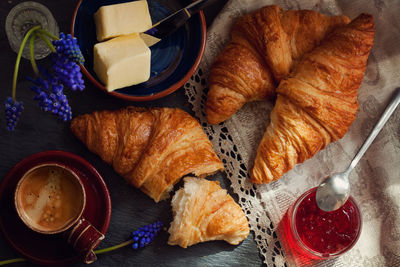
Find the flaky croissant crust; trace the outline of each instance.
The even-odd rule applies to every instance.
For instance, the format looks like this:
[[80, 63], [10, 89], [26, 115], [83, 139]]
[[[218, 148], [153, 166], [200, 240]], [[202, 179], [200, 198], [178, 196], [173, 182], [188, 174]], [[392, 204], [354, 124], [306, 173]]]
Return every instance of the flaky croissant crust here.
[[275, 96], [275, 87], [283, 78], [287, 76], [292, 67], [300, 60], [302, 56], [310, 51], [319, 44], [321, 40], [335, 28], [347, 24], [350, 20], [345, 16], [328, 17], [315, 11], [305, 10], [295, 10], [283, 11], [279, 6], [274, 5], [264, 7], [257, 11], [239, 18], [232, 28], [230, 41], [216, 58], [210, 70], [209, 81], [210, 89], [207, 96], [206, 109], [208, 123], [217, 124], [227, 119], [243, 106], [246, 102], [269, 99]]
[[211, 181], [190, 177], [184, 177], [185, 182], [184, 187], [177, 191], [172, 200], [172, 207], [174, 219], [168, 231], [170, 234], [168, 244], [173, 245], [178, 245], [184, 248], [202, 242], [213, 240], [224, 240], [231, 244], [237, 245], [247, 237], [249, 233], [249, 228], [247, 219], [241, 208], [226, 191], [220, 187], [219, 182]]
[[112, 111], [98, 111], [76, 117], [71, 123], [71, 130], [90, 150], [98, 155], [107, 163], [113, 166], [114, 170], [134, 186], [140, 189], [151, 197], [157, 202], [168, 196], [168, 192], [177, 181], [183, 176], [190, 173], [200, 176], [211, 174], [223, 168], [223, 164], [213, 150], [212, 145], [199, 123], [187, 113], [177, 108], [152, 108], [148, 109], [133, 107], [129, 107], [124, 109]]
[[358, 91], [363, 79], [368, 57], [374, 41], [374, 24], [372, 15], [362, 14], [349, 24], [335, 30], [321, 44], [308, 54], [296, 65], [291, 73], [282, 81], [277, 89], [278, 97], [271, 114], [271, 123], [267, 128], [259, 146], [253, 169], [251, 173], [251, 180], [255, 183], [266, 183], [279, 178], [296, 164], [310, 158], [329, 143], [337, 140], [343, 137], [356, 117], [358, 105], [357, 97]]

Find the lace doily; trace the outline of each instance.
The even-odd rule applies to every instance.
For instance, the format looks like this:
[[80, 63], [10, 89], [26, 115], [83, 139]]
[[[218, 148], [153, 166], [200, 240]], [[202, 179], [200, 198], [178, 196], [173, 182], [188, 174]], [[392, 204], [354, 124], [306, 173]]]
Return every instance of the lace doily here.
[[254, 234], [254, 238], [260, 251], [260, 253], [264, 258], [264, 262], [269, 266], [287, 266], [284, 254], [278, 236], [277, 232], [265, 209], [264, 205], [256, 195], [257, 190], [255, 185], [250, 182], [248, 174], [248, 163], [244, 160], [242, 154], [238, 151], [242, 151], [240, 145], [233, 141], [238, 139], [229, 131], [229, 127], [223, 123], [216, 125], [209, 125], [207, 122], [205, 112], [204, 113], [207, 93], [206, 82], [208, 75], [200, 68], [184, 86], [188, 97], [189, 101], [194, 107], [195, 115], [199, 120], [204, 130], [213, 144], [214, 149], [224, 164], [226, 174], [231, 183], [232, 190], [239, 196], [238, 200], [249, 221], [250, 227]]
[[[286, 211], [303, 192], [319, 184], [323, 178], [333, 172], [344, 170], [377, 120], [393, 90], [400, 80], [400, 19], [398, 15], [400, 7], [395, 1], [383, 0], [370, 1], [366, 0], [345, 1], [339, 0], [274, 0], [230, 0], [208, 29], [207, 46], [199, 69], [184, 86], [186, 94], [195, 114], [213, 144], [215, 150], [225, 165], [225, 170], [234, 193], [238, 195], [238, 200], [247, 217], [260, 253], [268, 266], [307, 265], [312, 264], [319, 266], [400, 266], [400, 185], [397, 180], [400, 173], [400, 111], [395, 112], [351, 176], [352, 194], [361, 208], [364, 223], [361, 237], [353, 249], [337, 259], [319, 262], [315, 262], [302, 258], [296, 258], [288, 248], [284, 254], [285, 240], [280, 223]], [[279, 180], [266, 185], [253, 185], [248, 178], [256, 153], [258, 145], [269, 122], [269, 115], [274, 103], [269, 101], [248, 103], [232, 117], [219, 125], [208, 125], [205, 115], [205, 107], [207, 92], [207, 81], [210, 65], [229, 39], [229, 30], [235, 18], [269, 4], [278, 4], [284, 9], [312, 9], [328, 15], [344, 14], [353, 19], [362, 12], [371, 13], [374, 17], [376, 28], [375, 44], [369, 59], [364, 81], [359, 91], [360, 106], [357, 118], [344, 138], [329, 145], [306, 162], [297, 165]]]

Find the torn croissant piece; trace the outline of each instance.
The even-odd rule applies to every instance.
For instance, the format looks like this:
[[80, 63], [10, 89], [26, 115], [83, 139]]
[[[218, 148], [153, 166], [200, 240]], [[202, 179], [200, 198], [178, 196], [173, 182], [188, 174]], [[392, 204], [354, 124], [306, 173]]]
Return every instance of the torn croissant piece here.
[[172, 209], [174, 218], [168, 231], [170, 235], [168, 242], [169, 245], [178, 245], [184, 248], [200, 242], [215, 240], [224, 240], [230, 244], [237, 245], [247, 237], [249, 233], [249, 228], [247, 219], [241, 208], [227, 192], [219, 186], [219, 182], [210, 181], [193, 177], [184, 177], [184, 187], [178, 190], [175, 194], [172, 200]]
[[372, 15], [362, 14], [349, 24], [337, 29], [315, 49], [304, 57], [295, 67], [286, 79], [282, 80], [277, 90], [278, 95], [276, 103], [271, 113], [271, 123], [267, 128], [259, 146], [253, 169], [251, 173], [251, 180], [255, 183], [268, 183], [279, 178], [297, 164], [309, 159], [328, 144], [343, 137], [356, 117], [358, 107], [357, 94], [363, 79], [368, 57], [374, 42], [374, 24]]
[[183, 176], [192, 173], [197, 176], [205, 176], [223, 169], [223, 164], [213, 150], [212, 145], [198, 121], [182, 110], [175, 108], [152, 108], [148, 109], [132, 107], [114, 111], [98, 111], [73, 118], [71, 125], [72, 132], [87, 146], [89, 150], [98, 155], [107, 163], [113, 166], [114, 170], [123, 177], [131, 184], [140, 189], [155, 200], [155, 202], [167, 198], [174, 185]]
[[273, 5], [264, 7], [255, 12], [239, 18], [233, 27], [231, 33], [231, 40], [216, 58], [210, 70], [209, 81], [209, 89], [206, 105], [207, 121], [212, 124], [217, 124], [229, 118], [247, 102], [269, 99], [275, 96], [276, 85], [287, 76], [292, 67], [306, 54], [319, 44], [322, 39], [334, 29], [339, 26], [345, 25], [351, 21], [345, 16], [330, 17], [311, 10], [294, 10], [284, 11], [278, 6]]

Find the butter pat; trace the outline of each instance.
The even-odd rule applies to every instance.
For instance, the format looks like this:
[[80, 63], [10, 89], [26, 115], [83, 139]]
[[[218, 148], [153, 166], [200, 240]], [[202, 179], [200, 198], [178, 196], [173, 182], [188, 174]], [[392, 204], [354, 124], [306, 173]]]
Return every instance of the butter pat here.
[[150, 76], [151, 56], [151, 52], [145, 42], [140, 38], [139, 34], [135, 33], [134, 34], [117, 37], [106, 42], [98, 43], [94, 46], [94, 70], [109, 92], [117, 89], [147, 81]]
[[122, 35], [126, 35], [139, 32], [144, 32], [152, 27], [152, 23], [148, 7], [147, 1], [143, 0], [137, 1], [104, 6], [100, 7], [94, 15], [94, 21], [95, 19], [97, 40], [101, 41]]

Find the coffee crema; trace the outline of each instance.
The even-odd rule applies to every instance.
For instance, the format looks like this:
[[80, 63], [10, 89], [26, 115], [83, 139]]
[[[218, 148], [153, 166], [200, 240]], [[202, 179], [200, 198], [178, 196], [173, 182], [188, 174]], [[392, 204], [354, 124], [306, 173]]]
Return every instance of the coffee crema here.
[[75, 176], [67, 170], [57, 165], [46, 165], [37, 168], [26, 174], [20, 184], [16, 198], [16, 204], [21, 216], [30, 227], [41, 232], [56, 232], [62, 230], [67, 227], [79, 217], [82, 211], [84, 204], [84, 193], [81, 185]]

